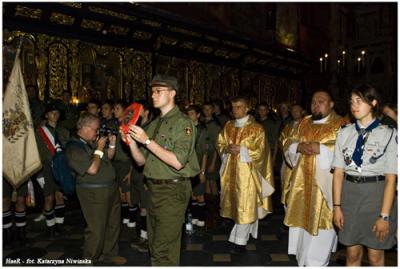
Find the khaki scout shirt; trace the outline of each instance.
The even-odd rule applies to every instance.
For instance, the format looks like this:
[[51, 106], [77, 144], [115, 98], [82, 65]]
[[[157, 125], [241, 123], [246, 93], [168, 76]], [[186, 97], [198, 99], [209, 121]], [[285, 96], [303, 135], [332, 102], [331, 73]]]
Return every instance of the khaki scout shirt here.
[[[205, 124], [208, 132], [210, 141], [210, 145], [208, 153], [207, 163], [207, 167], [210, 167], [211, 164], [213, 159], [214, 154], [217, 154], [216, 145], [219, 133], [223, 130], [221, 128], [214, 119], [212, 119], [208, 121], [204, 121]], [[215, 179], [219, 178], [219, 169], [221, 164], [221, 160], [218, 154], [217, 157], [215, 165], [215, 170], [211, 173], [206, 170], [206, 177], [210, 179]]]
[[203, 122], [205, 123], [209, 136], [210, 140], [211, 147], [212, 146], [209, 153], [212, 155], [213, 151], [216, 149], [215, 147], [218, 137], [218, 136], [222, 129], [221, 128], [214, 119], [211, 120]]
[[116, 143], [115, 154], [113, 160], [114, 161], [128, 162], [132, 161], [132, 160], [129, 147], [122, 138], [120, 133], [119, 132], [116, 138]]
[[271, 153], [273, 153], [273, 150], [277, 144], [279, 137], [280, 133], [279, 132], [279, 122], [273, 120], [268, 117], [268, 118], [264, 120], [259, 122], [263, 127], [264, 128], [266, 139], [267, 137], [268, 145], [269, 145], [271, 149]]
[[86, 172], [92, 163], [93, 155], [95, 148], [81, 138], [72, 138], [73, 142], [68, 142], [65, 152], [69, 167], [76, 173], [77, 184], [109, 184], [114, 182], [116, 176], [115, 171], [110, 161], [107, 156], [107, 152], [104, 152], [104, 155], [101, 159], [101, 163], [98, 171], [96, 175], [91, 175]]
[[[53, 156], [50, 151], [47, 145], [39, 131], [39, 129], [36, 129], [35, 134], [39, 153], [42, 163], [44, 163], [51, 164], [52, 158]], [[66, 142], [69, 140], [69, 131], [66, 129], [60, 126], [58, 126], [55, 128], [47, 124], [45, 125], [53, 136], [54, 137], [57, 133], [58, 140], [61, 144], [62, 147], [64, 147]]]
[[358, 134], [354, 123], [341, 128], [338, 133], [336, 141], [332, 168], [342, 168], [347, 174], [355, 176], [375, 176], [387, 174], [397, 174], [398, 166], [397, 161], [398, 157], [397, 148], [397, 129], [384, 125], [380, 125], [371, 131], [365, 143], [362, 158], [361, 172], [357, 168], [357, 166], [352, 159], [352, 156], [356, 147], [356, 143], [358, 138]]
[[[142, 147], [143, 152], [146, 159], [145, 165], [143, 173], [147, 178], [162, 179], [175, 179], [183, 177], [192, 177], [198, 174], [200, 170], [195, 150], [196, 129], [189, 117], [181, 112], [176, 105], [172, 110], [162, 117], [160, 116], [150, 123], [146, 129], [148, 136], [161, 146], [168, 150], [173, 152], [176, 156], [178, 161], [183, 165], [183, 168], [179, 171], [168, 165], [162, 161], [156, 156], [144, 147]], [[158, 131], [154, 134], [158, 124], [160, 123]]]
[[[43, 138], [39, 131], [39, 129], [36, 129], [35, 133], [37, 144], [39, 155], [41, 159], [42, 164], [45, 168], [42, 170], [44, 178], [53, 178], [53, 174], [52, 176], [51, 171], [52, 160], [53, 156], [50, 151], [47, 144]], [[58, 125], [54, 128], [46, 123], [45, 127], [46, 126], [53, 137], [57, 136], [58, 140], [62, 147], [64, 147], [66, 142], [69, 138], [69, 131], [66, 129]]]
[[202, 159], [204, 155], [208, 155], [208, 152], [210, 148], [210, 141], [207, 129], [203, 123], [200, 122], [196, 125], [197, 131], [196, 145], [195, 148], [196, 152], [199, 163], [201, 166]]

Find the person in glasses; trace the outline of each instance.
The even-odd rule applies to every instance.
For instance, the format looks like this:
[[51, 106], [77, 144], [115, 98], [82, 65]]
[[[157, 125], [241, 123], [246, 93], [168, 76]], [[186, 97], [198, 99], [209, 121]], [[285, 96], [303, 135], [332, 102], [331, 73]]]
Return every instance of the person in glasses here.
[[[99, 264], [120, 266], [126, 264], [126, 258], [118, 255], [119, 249], [118, 243], [121, 225], [120, 222], [120, 197], [118, 189], [118, 184], [115, 171], [111, 161], [115, 154], [116, 136], [112, 134], [105, 136], [99, 135], [100, 123], [100, 119], [96, 116], [88, 112], [84, 112], [80, 117], [77, 123], [77, 135], [73, 137], [67, 144], [65, 152], [69, 166], [76, 176], [76, 193], [80, 203], [83, 215], [87, 224], [84, 234], [84, 241], [82, 257], [91, 261], [91, 265], [99, 265]], [[108, 140], [108, 147], [106, 144]]]
[[149, 203], [147, 215], [148, 241], [152, 266], [179, 266], [182, 228], [185, 217], [185, 212], [192, 193], [190, 178], [200, 173], [200, 169], [195, 150], [196, 134], [196, 128], [188, 116], [181, 112], [175, 102], [179, 87], [176, 77], [165, 75], [156, 75], [151, 83], [153, 106], [161, 110], [161, 115], [155, 119], [144, 129], [136, 125], [130, 126], [128, 138], [132, 156], [138, 166], [144, 165], [143, 174], [146, 178], [149, 195]]

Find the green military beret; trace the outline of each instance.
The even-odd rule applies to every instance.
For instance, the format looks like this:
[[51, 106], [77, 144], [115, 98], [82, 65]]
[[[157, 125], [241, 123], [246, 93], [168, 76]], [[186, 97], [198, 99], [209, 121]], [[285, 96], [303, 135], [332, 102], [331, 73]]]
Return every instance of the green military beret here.
[[154, 76], [150, 85], [152, 87], [160, 86], [163, 87], [169, 87], [177, 91], [179, 90], [178, 82], [176, 77], [172, 76], [158, 74]]

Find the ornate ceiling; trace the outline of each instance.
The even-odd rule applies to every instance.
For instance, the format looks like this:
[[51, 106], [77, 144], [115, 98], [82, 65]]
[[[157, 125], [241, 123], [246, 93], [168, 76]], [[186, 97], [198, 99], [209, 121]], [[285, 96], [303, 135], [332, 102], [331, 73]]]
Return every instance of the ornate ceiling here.
[[103, 45], [109, 45], [117, 47], [132, 48], [161, 55], [172, 56], [235, 67], [248, 71], [253, 71], [300, 80], [309, 69], [310, 62], [299, 54], [278, 45], [274, 42], [267, 43], [250, 38], [207, 28], [206, 24], [194, 23], [171, 14], [156, 10], [143, 4], [121, 3], [100, 3], [88, 2], [84, 3], [70, 2], [59, 3], [9, 2], [3, 4], [3, 28], [10, 30], [18, 30], [27, 32], [40, 33], [76, 39]]

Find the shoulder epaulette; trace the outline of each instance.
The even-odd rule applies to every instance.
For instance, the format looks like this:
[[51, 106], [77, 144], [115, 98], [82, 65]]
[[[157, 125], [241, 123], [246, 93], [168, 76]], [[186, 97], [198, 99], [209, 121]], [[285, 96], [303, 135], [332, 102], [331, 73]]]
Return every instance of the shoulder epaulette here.
[[385, 126], [390, 129], [395, 129], [396, 127], [391, 124], [381, 124], [381, 126]]

